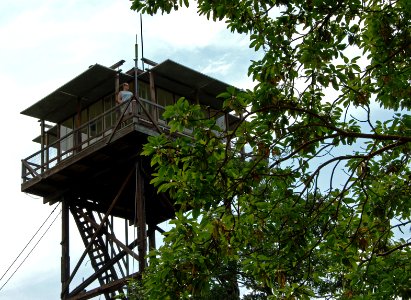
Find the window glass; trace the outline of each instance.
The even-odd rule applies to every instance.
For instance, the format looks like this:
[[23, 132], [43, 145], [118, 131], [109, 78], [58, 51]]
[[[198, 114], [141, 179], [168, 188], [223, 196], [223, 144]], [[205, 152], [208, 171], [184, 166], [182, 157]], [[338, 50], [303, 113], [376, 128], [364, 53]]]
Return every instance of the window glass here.
[[163, 120], [163, 118], [162, 116], [164, 112], [164, 109], [166, 106], [174, 104], [174, 95], [170, 92], [167, 91], [160, 88], [157, 88], [157, 100], [159, 105], [163, 107], [158, 109], [158, 115], [159, 119]]
[[74, 118], [72, 117], [68, 119], [61, 123], [60, 128], [60, 137], [63, 138], [60, 142], [60, 149], [61, 153], [65, 153], [68, 150], [73, 148], [73, 136], [74, 135], [70, 134], [73, 130]]
[[97, 118], [102, 115], [103, 113], [103, 100], [100, 100], [93, 104], [89, 107], [89, 118], [90, 122], [89, 127], [89, 131], [91, 136], [95, 136], [101, 134], [103, 130], [103, 119], [100, 117], [101, 118]]
[[[152, 101], [151, 97], [150, 88], [149, 84], [141, 81], [140, 80], [138, 84], [139, 88], [139, 97], [147, 111], [152, 117], [155, 115], [154, 110], [155, 112], [153, 105], [152, 105], [146, 102], [151, 101]], [[146, 114], [145, 110], [141, 109], [140, 108], [138, 113], [144, 118], [149, 118]]]
[[204, 115], [205, 118], [209, 119], [210, 117], [210, 108], [208, 106], [202, 105], [201, 105], [201, 110], [203, 111]]
[[86, 108], [81, 111], [80, 125], [81, 127], [79, 133], [80, 131], [80, 134], [78, 142], [85, 146], [87, 145], [87, 143], [83, 143], [88, 140], [88, 126], [82, 126], [87, 123], [88, 123], [89, 119], [88, 118], [88, 109]]
[[115, 96], [116, 95], [112, 94], [107, 96], [103, 99], [104, 112], [112, 111], [104, 116], [104, 128], [106, 128], [106, 129], [111, 127], [114, 126], [115, 118], [116, 118], [115, 111], [115, 110], [110, 110], [115, 106]]
[[138, 91], [139, 97], [140, 97], [146, 100], [150, 101], [151, 99], [150, 93], [150, 89], [149, 84], [145, 83], [146, 82], [139, 81], [138, 84], [139, 89]]
[[164, 107], [168, 105], [170, 105], [174, 104], [174, 97], [172, 93], [167, 91], [160, 88], [157, 88], [157, 96], [158, 104]]

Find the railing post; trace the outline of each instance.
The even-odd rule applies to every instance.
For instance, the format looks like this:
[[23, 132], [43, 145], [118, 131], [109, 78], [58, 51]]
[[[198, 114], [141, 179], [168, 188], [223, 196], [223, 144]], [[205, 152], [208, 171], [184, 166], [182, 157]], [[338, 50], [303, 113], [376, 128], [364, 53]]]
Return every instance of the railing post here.
[[49, 159], [49, 135], [46, 131], [44, 134], [45, 148], [44, 147], [45, 153], [45, 170], [49, 169], [50, 160]]
[[155, 226], [151, 225], [148, 225], [148, 232], [147, 232], [149, 240], [149, 249], [151, 250], [156, 249], [155, 231]]
[[45, 136], [45, 121], [43, 120], [40, 121], [41, 131], [41, 173], [43, 173], [45, 169], [44, 168], [44, 152], [45, 146], [44, 148], [45, 139], [44, 134]]
[[138, 103], [134, 98], [131, 103], [132, 115], [133, 119], [133, 123], [138, 123]]
[[57, 157], [57, 163], [59, 163], [61, 159], [61, 141], [60, 139], [61, 137], [60, 124], [57, 124], [57, 139], [56, 143]]
[[81, 133], [79, 129], [81, 126], [81, 107], [82, 109], [81, 103], [81, 99], [79, 96], [77, 99], [77, 111], [75, 119], [73, 134], [74, 139], [73, 143], [74, 153], [76, 153], [80, 152], [81, 148]]
[[23, 181], [23, 183], [27, 181], [26, 174], [27, 173], [26, 168], [24, 164], [24, 160], [21, 160], [22, 165], [21, 172], [21, 177]]
[[[155, 86], [154, 77], [153, 71], [152, 73], [150, 70], [149, 75], [150, 93], [150, 99], [153, 103], [158, 104], [157, 102]], [[153, 111], [154, 116], [153, 117], [155, 122], [157, 123], [159, 117], [158, 116], [158, 110], [157, 106], [154, 106]]]

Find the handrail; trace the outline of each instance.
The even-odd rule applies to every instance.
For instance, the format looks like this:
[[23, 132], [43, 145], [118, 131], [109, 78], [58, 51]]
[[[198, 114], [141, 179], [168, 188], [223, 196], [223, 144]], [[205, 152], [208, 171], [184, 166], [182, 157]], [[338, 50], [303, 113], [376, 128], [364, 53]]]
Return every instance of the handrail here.
[[[90, 120], [86, 123], [66, 134], [42, 149], [22, 160], [22, 177], [23, 183], [40, 176], [47, 170], [52, 168], [62, 161], [79, 153], [91, 145], [112, 133], [116, 130], [116, 124], [123, 106], [126, 110], [131, 103], [129, 101], [113, 107], [106, 111], [102, 114]], [[147, 116], [143, 115], [150, 113], [145, 105], [153, 107], [155, 112], [158, 108], [164, 110], [164, 107], [142, 98], [136, 106], [133, 105], [132, 115], [122, 119], [125, 121], [132, 117], [138, 117], [139, 120], [145, 120], [144, 124], [148, 126], [153, 126], [158, 129], [158, 124], [156, 124], [157, 114], [153, 117], [152, 115]], [[45, 158], [43, 163], [41, 160], [42, 155]]]
[[[143, 126], [155, 128], [160, 133], [169, 127], [164, 123], [159, 124], [159, 119], [160, 111], [164, 111], [165, 107], [145, 99], [139, 97], [138, 101], [134, 100], [128, 101], [113, 107], [79, 127], [66, 134], [37, 152], [22, 160], [22, 179], [23, 183], [39, 177], [46, 171], [52, 168], [70, 157], [73, 157], [95, 143], [108, 136], [108, 142], [110, 142], [119, 125], [123, 121], [127, 122], [130, 118], [133, 122], [137, 122]], [[130, 104], [132, 104], [131, 114], [124, 118], [124, 113]], [[180, 134], [190, 136], [188, 132]]]
[[161, 135], [162, 131], [155, 120], [153, 118], [141, 101], [138, 97], [137, 100], [137, 101], [141, 106], [143, 110], [150, 120], [155, 126], [157, 130]]
[[120, 117], [118, 117], [118, 119], [114, 127], [106, 144], [108, 144], [111, 142], [112, 138], [116, 132], [120, 123], [124, 120], [124, 116], [129, 107], [131, 103], [131, 101], [127, 101], [124, 103], [122, 103], [124, 107], [120, 109], [121, 113]]

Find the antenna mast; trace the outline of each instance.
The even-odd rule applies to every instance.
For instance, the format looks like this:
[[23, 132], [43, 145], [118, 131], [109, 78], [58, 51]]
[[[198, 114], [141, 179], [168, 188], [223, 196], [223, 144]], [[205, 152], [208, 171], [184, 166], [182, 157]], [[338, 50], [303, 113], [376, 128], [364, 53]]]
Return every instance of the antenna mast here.
[[134, 61], [135, 61], [134, 71], [134, 75], [135, 93], [135, 98], [138, 99], [138, 94], [139, 96], [138, 89], [138, 41], [137, 43], [138, 37], [136, 33], [135, 51], [135, 57]]
[[144, 52], [143, 37], [142, 20], [142, 15], [140, 12], [140, 29], [141, 43], [142, 51], [141, 49], [142, 53], [142, 69], [144, 72]]

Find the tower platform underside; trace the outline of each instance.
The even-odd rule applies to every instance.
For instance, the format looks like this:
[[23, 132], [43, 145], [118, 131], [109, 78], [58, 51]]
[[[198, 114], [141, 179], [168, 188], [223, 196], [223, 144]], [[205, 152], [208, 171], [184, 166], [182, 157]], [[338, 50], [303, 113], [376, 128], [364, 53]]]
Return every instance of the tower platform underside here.
[[109, 136], [104, 137], [78, 153], [66, 159], [50, 169], [44, 171], [41, 175], [22, 183], [21, 188], [23, 192], [43, 197], [43, 202], [53, 204], [60, 201], [67, 200], [76, 205], [89, 208], [96, 212], [105, 213], [113, 201], [117, 197], [115, 205], [110, 214], [136, 223], [135, 209], [136, 179], [131, 177], [128, 181], [119, 195], [119, 191], [125, 182], [128, 175], [139, 162], [144, 180], [144, 193], [146, 209], [146, 218], [147, 224], [156, 225], [173, 217], [175, 212], [167, 194], [157, 192], [154, 186], [150, 184], [151, 176], [153, 170], [150, 164], [150, 158], [140, 155], [143, 146], [147, 141], [147, 137], [156, 133], [148, 131], [144, 126], [132, 123], [116, 132], [111, 141]]

